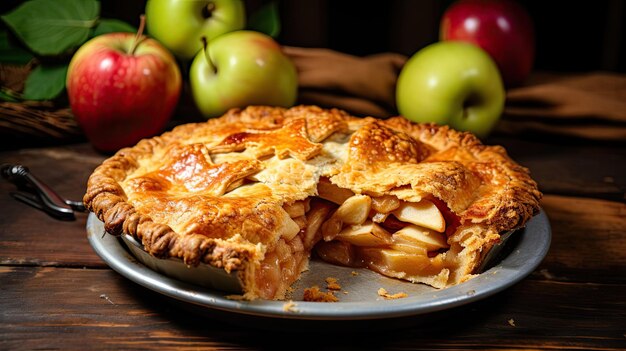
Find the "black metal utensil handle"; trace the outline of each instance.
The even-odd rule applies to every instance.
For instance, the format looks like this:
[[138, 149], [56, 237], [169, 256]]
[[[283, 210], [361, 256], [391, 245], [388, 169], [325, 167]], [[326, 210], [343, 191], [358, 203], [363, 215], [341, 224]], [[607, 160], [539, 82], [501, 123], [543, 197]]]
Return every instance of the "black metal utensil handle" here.
[[82, 203], [66, 200], [60, 196], [46, 184], [33, 175], [28, 168], [22, 165], [5, 164], [0, 167], [0, 173], [4, 178], [20, 187], [26, 187], [30, 190], [35, 191], [41, 204], [41, 209], [54, 216], [63, 219], [74, 219], [74, 210], [84, 211], [84, 207]]

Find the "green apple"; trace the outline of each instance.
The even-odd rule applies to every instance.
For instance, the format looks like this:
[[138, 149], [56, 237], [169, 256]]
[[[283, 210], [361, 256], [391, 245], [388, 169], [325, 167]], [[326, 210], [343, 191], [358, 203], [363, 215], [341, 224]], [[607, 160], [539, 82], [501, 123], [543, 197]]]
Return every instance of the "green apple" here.
[[245, 27], [245, 6], [241, 0], [148, 0], [145, 8], [147, 29], [151, 36], [159, 41], [181, 59], [191, 59], [202, 47], [201, 37], [205, 37], [210, 41], [218, 36], [231, 31], [240, 30]]
[[481, 138], [487, 136], [499, 119], [504, 107], [505, 91], [501, 77], [496, 65], [489, 55], [479, 47], [463, 42], [448, 41], [432, 44], [419, 51], [409, 59], [399, 75], [396, 90], [396, 100], [399, 113], [408, 119], [417, 122], [433, 122], [439, 124], [447, 124], [456, 129], [472, 132]]
[[293, 105], [297, 97], [297, 73], [294, 65], [288, 57], [283, 53], [279, 44], [270, 37], [262, 33], [251, 31], [235, 31], [223, 35], [207, 43], [206, 48], [198, 53], [194, 59], [190, 68], [190, 83], [193, 97], [198, 108], [205, 117], [213, 117], [221, 115], [229, 109], [235, 107], [242, 107], [250, 105], [264, 105], [288, 107]]

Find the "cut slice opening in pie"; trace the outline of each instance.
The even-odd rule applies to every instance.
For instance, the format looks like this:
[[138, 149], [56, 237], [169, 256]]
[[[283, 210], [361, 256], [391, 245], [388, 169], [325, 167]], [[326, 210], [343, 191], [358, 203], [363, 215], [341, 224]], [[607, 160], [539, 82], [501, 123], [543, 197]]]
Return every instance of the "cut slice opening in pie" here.
[[333, 264], [368, 268], [387, 276], [443, 288], [472, 278], [493, 246], [499, 242], [501, 233], [520, 228], [538, 211], [541, 194], [528, 171], [510, 159], [502, 147], [483, 145], [474, 135], [431, 124], [414, 124], [400, 117], [383, 120], [353, 117], [339, 110], [305, 106], [288, 109], [257, 106], [232, 110], [222, 117], [205, 122], [182, 125], [160, 136], [143, 140], [133, 147], [122, 149], [97, 168], [89, 179], [84, 202], [114, 236], [124, 233], [134, 236], [151, 255], [160, 258], [179, 258], [190, 266], [206, 264], [236, 273], [241, 284], [244, 298], [283, 299], [292, 285], [308, 267], [311, 254]]

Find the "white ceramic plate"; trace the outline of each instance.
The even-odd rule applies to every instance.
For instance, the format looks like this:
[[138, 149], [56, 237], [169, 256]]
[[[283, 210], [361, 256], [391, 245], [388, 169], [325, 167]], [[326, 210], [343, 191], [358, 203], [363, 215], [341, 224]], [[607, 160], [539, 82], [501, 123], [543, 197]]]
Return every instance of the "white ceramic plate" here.
[[[152, 270], [141, 263], [130, 253], [121, 239], [104, 234], [103, 224], [91, 213], [88, 218], [87, 229], [89, 242], [100, 257], [113, 269], [127, 278], [149, 289], [183, 302], [207, 308], [254, 316], [316, 320], [356, 320], [389, 318], [423, 314], [458, 307], [488, 297], [513, 285], [531, 273], [540, 263], [548, 252], [551, 239], [551, 230], [547, 216], [543, 211], [528, 222], [527, 227], [514, 235], [505, 248], [504, 257], [498, 260], [495, 265], [470, 281], [444, 289], [439, 290], [420, 284], [414, 284], [385, 277], [366, 269], [356, 269], [337, 266], [315, 260], [311, 262], [309, 271], [303, 274], [291, 297], [295, 304], [286, 310], [284, 301], [240, 301], [227, 298], [228, 293], [183, 282]], [[326, 277], [335, 277], [343, 289], [336, 294], [340, 301], [335, 303], [301, 302], [303, 288], [318, 285], [324, 290]], [[405, 292], [409, 297], [386, 301], [376, 293], [381, 286], [390, 293]]]

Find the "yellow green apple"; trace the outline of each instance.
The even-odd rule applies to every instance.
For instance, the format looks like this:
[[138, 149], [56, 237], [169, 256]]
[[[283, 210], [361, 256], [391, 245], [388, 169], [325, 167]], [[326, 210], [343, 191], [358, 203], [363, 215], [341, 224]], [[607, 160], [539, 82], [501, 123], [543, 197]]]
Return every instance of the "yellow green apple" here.
[[148, 0], [145, 7], [147, 29], [150, 35], [162, 43], [178, 57], [184, 60], [193, 58], [203, 47], [201, 38], [205, 37], [210, 41], [218, 36], [231, 31], [244, 29], [246, 16], [244, 3], [240, 0]]
[[449, 125], [455, 129], [472, 132], [480, 137], [486, 137], [499, 120], [504, 107], [505, 92], [501, 76], [495, 63], [489, 55], [479, 47], [465, 42], [447, 41], [432, 44], [420, 50], [409, 59], [399, 75], [396, 90], [396, 100], [399, 113], [408, 119], [417, 122], [432, 122], [443, 125]]
[[250, 105], [264, 105], [288, 107], [293, 105], [297, 97], [297, 73], [295, 67], [289, 58], [283, 53], [279, 44], [267, 35], [253, 31], [235, 31], [223, 35], [207, 43], [206, 48], [198, 53], [190, 66], [190, 83], [193, 98], [198, 108], [205, 117], [213, 117], [221, 115], [229, 109], [235, 107], [244, 107]]

